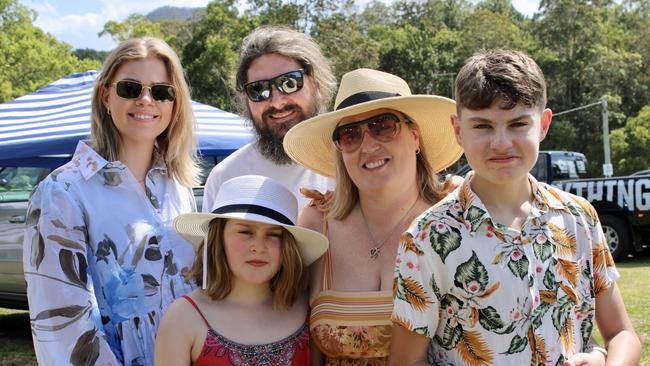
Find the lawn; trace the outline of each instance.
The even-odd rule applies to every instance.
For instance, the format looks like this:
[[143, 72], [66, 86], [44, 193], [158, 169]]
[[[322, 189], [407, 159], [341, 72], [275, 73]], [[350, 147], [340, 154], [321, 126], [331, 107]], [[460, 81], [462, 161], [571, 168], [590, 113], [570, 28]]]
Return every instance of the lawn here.
[[[650, 365], [650, 256], [646, 255], [639, 258], [631, 258], [617, 265], [621, 275], [618, 284], [623, 295], [627, 310], [631, 318], [637, 333], [641, 339], [642, 345], [642, 355], [639, 365]], [[37, 366], [33, 352], [28, 313], [23, 311], [0, 308], [0, 366]]]

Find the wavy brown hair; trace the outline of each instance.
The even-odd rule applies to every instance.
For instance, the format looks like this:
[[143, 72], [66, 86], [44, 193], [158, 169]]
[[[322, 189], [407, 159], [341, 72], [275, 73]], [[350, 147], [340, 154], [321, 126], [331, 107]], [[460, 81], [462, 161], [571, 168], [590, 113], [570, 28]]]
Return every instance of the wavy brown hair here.
[[[281, 240], [281, 263], [279, 271], [271, 280], [270, 287], [274, 297], [274, 308], [286, 310], [291, 308], [299, 294], [307, 290], [308, 279], [308, 272], [305, 266], [296, 241], [291, 233], [283, 228]], [[217, 218], [210, 221], [207, 239], [208, 246], [207, 257], [208, 268], [207, 279], [207, 288], [203, 291], [214, 300], [221, 300], [227, 297], [232, 290], [232, 273], [228, 265], [224, 244], [224, 230], [228, 219]], [[189, 272], [185, 274], [186, 280], [194, 280], [198, 286], [202, 286], [203, 278], [203, 243], [197, 248], [197, 256], [193, 265]]]

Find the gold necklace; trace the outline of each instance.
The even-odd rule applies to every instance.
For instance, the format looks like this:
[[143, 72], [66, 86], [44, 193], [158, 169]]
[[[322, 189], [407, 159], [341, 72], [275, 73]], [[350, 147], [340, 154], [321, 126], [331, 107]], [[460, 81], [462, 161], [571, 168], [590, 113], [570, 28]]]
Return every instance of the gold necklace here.
[[390, 231], [388, 235], [378, 244], [374, 238], [371, 231], [368, 223], [362, 210], [360, 204], [359, 206], [360, 212], [365, 225], [368, 232], [369, 237], [373, 245], [370, 249], [370, 259], [377, 259], [381, 254], [381, 247], [384, 246], [387, 241], [396, 231], [401, 225], [406, 218], [407, 218], [414, 208], [419, 200], [419, 195], [415, 201], [406, 213], [402, 217], [397, 223]]

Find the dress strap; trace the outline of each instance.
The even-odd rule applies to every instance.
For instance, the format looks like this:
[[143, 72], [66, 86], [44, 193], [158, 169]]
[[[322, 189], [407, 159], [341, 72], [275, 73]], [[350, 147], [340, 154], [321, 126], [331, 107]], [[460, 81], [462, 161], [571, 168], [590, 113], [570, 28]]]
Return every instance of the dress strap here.
[[206, 325], [209, 329], [212, 329], [211, 325], [209, 323], [201, 311], [198, 306], [192, 298], [186, 295], [181, 296], [188, 301], [195, 309], [201, 317]]
[[[328, 249], [325, 253], [323, 257], [323, 262], [321, 276], [321, 286], [320, 290], [325, 291], [331, 289], [333, 281], [333, 277], [332, 264], [330, 249]], [[323, 216], [323, 229], [322, 233], [329, 239], [328, 234], [328, 227], [326, 213]]]

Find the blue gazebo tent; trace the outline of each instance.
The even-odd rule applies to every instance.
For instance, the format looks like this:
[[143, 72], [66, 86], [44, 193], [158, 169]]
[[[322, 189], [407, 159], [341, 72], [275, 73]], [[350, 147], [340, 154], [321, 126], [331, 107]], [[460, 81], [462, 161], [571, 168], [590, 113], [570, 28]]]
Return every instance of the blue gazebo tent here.
[[[98, 74], [95, 70], [73, 74], [52, 83], [30, 94], [0, 105], [0, 166], [27, 166], [56, 167], [68, 161], [79, 140], [88, 138], [90, 132], [91, 110], [91, 92]], [[234, 114], [197, 102], [192, 102], [194, 113], [197, 120], [196, 127], [199, 151], [202, 155], [213, 156], [225, 156], [252, 140], [253, 135], [245, 120]]]

